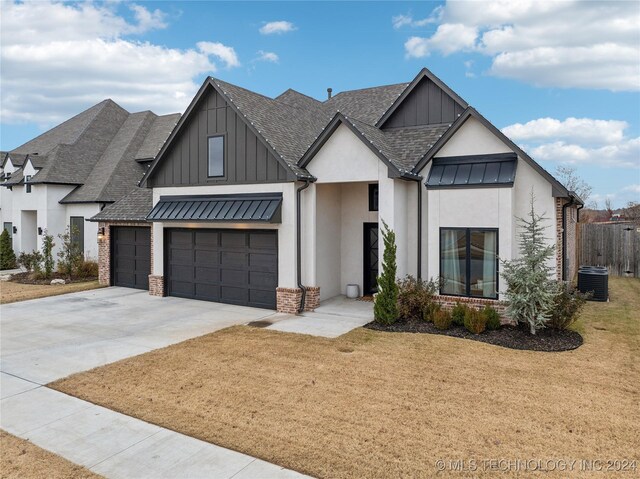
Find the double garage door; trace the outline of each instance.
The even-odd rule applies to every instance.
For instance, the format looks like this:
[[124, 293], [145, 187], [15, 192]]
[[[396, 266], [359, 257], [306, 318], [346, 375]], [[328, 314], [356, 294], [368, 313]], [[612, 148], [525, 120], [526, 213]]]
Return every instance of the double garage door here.
[[165, 234], [165, 267], [166, 291], [168, 295], [204, 300], [272, 309], [276, 309], [276, 291], [278, 280], [278, 249], [277, 231], [269, 230], [181, 229], [166, 229]]

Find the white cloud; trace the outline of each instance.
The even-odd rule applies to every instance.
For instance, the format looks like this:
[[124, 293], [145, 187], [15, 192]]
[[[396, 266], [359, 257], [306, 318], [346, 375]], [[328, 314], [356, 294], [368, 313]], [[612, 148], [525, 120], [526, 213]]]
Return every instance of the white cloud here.
[[258, 56], [257, 61], [264, 61], [274, 63], [278, 63], [279, 61], [279, 57], [276, 53], [260, 50], [257, 52]]
[[236, 67], [240, 66], [240, 62], [234, 49], [219, 42], [198, 42], [197, 46], [200, 51], [208, 55], [212, 55], [222, 60], [227, 68]]
[[576, 144], [572, 144], [561, 141], [543, 144], [530, 148], [525, 147], [535, 159], [571, 164], [587, 164], [604, 167], [612, 167], [640, 169], [640, 137], [637, 138], [625, 140], [615, 144], [593, 147]]
[[569, 141], [602, 144], [608, 144], [622, 141], [624, 137], [624, 131], [628, 126], [627, 122], [615, 120], [602, 120], [587, 118], [575, 118], [571, 117], [564, 120], [560, 120], [552, 118], [542, 118], [530, 121], [524, 124], [516, 123], [501, 130], [514, 141], [521, 141], [557, 139], [561, 138]]
[[[193, 79], [216, 70], [215, 60], [220, 59], [226, 66], [236, 66], [240, 63], [233, 49], [219, 43], [201, 42], [197, 47], [177, 50], [128, 37], [166, 26], [166, 15], [159, 10], [151, 11], [140, 5], [109, 2], [102, 4], [88, 3], [72, 4], [52, 2], [0, 2], [2, 19], [0, 60], [2, 64], [0, 75], [0, 114], [4, 123], [34, 122], [48, 127], [106, 98], [111, 98], [131, 111], [151, 109], [157, 113], [182, 112], [199, 86]], [[123, 8], [131, 8], [135, 21], [129, 22], [117, 12]]]
[[402, 14], [392, 17], [392, 24], [395, 29], [399, 29], [405, 26], [418, 27], [422, 27], [430, 24], [437, 23], [440, 19], [443, 11], [441, 6], [437, 6], [433, 11], [428, 17], [419, 20], [415, 20], [411, 14]]
[[608, 168], [613, 167], [640, 169], [640, 137], [631, 138], [624, 135], [628, 125], [625, 121], [570, 117], [564, 120], [549, 118], [542, 118], [523, 123], [517, 123], [503, 128], [502, 132], [510, 138], [518, 143], [537, 160], [579, 165], [586, 164]]
[[294, 24], [288, 21], [272, 21], [274, 22], [269, 22], [262, 26], [259, 30], [260, 33], [264, 35], [276, 34], [280, 34], [296, 30], [296, 28]]
[[[636, 91], [640, 89], [640, 9], [635, 2], [532, 1], [497, 0], [490, 2], [462, 1], [448, 1], [437, 13], [440, 23], [435, 33], [427, 37], [411, 37], [405, 44], [406, 56], [420, 58], [436, 52], [446, 55], [459, 51], [473, 51], [493, 58], [489, 73], [497, 76], [513, 78], [540, 86], [586, 88]], [[411, 16], [396, 16], [392, 21], [400, 27], [413, 24]]]
[[627, 191], [640, 194], [640, 184], [635, 184], [627, 186], [621, 189], [624, 191]]

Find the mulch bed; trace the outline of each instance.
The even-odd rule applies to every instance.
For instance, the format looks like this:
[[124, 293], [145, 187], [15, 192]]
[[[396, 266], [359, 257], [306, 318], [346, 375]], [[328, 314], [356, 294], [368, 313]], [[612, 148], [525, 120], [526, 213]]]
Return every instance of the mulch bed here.
[[444, 330], [439, 330], [430, 322], [414, 320], [397, 321], [391, 325], [382, 325], [375, 322], [368, 323], [364, 327], [373, 330], [391, 332], [420, 333], [437, 334], [483, 342], [512, 349], [552, 352], [574, 350], [583, 344], [583, 338], [579, 333], [569, 330], [559, 330], [547, 328], [538, 331], [535, 335], [531, 335], [528, 328], [523, 325], [515, 326], [504, 326], [494, 331], [486, 331], [478, 335], [471, 333], [464, 327], [452, 325], [450, 329]]
[[98, 279], [97, 277], [83, 278], [76, 278], [69, 280], [63, 275], [56, 272], [52, 273], [51, 278], [47, 279], [35, 279], [32, 277], [32, 273], [26, 272], [22, 272], [11, 275], [10, 281], [23, 284], [46, 285], [50, 284], [52, 279], [65, 279], [67, 284], [72, 283], [78, 283], [94, 281]]

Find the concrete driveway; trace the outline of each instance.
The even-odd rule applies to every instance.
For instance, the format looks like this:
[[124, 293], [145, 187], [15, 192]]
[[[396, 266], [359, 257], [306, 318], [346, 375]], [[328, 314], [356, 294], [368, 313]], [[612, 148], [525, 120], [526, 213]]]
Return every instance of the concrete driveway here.
[[[66, 376], [231, 326], [276, 316], [275, 311], [170, 297], [165, 298], [151, 297], [148, 292], [125, 288], [113, 287], [2, 305], [0, 321], [0, 371], [41, 385]], [[6, 383], [2, 396], [6, 396]]]

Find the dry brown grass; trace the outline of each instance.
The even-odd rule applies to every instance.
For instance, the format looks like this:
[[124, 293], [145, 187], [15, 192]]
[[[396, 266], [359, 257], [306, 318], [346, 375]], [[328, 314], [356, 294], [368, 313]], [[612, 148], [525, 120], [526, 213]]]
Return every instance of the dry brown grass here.
[[[574, 352], [548, 353], [512, 350], [472, 341], [437, 335], [386, 333], [360, 329], [334, 340], [242, 327], [231, 328], [67, 378], [51, 385], [56, 389], [157, 424], [309, 474], [324, 477], [432, 477], [436, 474], [435, 461], [465, 459], [584, 459], [595, 460], [640, 459], [640, 402], [638, 369], [640, 364], [640, 281], [611, 278], [611, 303], [589, 303], [580, 326], [586, 343]], [[444, 477], [485, 477], [493, 475], [482, 467], [473, 473], [444, 472]], [[610, 477], [606, 473], [596, 472], [593, 477]], [[567, 477], [566, 472], [545, 475]]]
[[0, 429], [0, 479], [98, 479], [102, 477], [53, 453], [46, 451], [27, 441], [16, 437]]
[[0, 282], [0, 304], [4, 304], [33, 299], [95, 289], [101, 287], [97, 281], [73, 283], [62, 285], [38, 285], [17, 283], [9, 281]]

